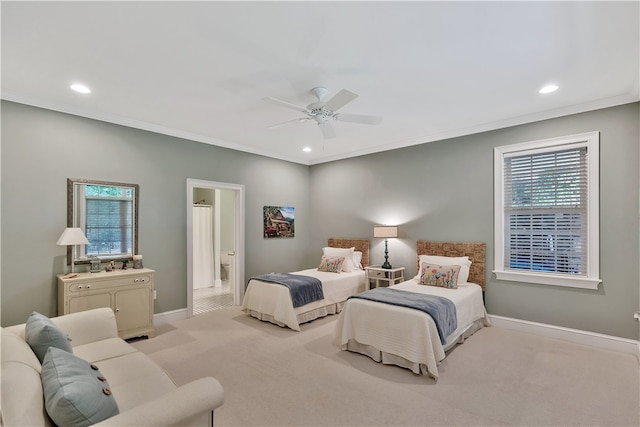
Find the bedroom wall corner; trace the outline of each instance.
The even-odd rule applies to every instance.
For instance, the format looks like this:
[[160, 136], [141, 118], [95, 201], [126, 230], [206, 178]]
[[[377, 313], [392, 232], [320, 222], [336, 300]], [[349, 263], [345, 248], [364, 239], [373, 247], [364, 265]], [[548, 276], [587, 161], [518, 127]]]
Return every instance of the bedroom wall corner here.
[[[487, 244], [487, 276], [486, 305], [490, 314], [632, 339], [639, 338], [638, 324], [632, 318], [640, 300], [640, 265], [638, 254], [640, 243], [640, 205], [639, 102], [629, 104], [440, 141], [349, 159], [311, 166], [310, 184], [312, 219], [316, 226], [311, 238], [311, 245], [320, 246], [325, 236], [348, 232], [359, 237], [370, 237], [372, 264], [382, 263], [383, 242], [372, 238], [373, 225], [390, 217], [400, 227], [401, 237], [389, 241], [390, 264], [405, 267], [409, 278], [416, 272], [415, 241], [420, 240], [463, 242], [483, 242]], [[600, 159], [600, 271], [603, 282], [597, 291], [499, 281], [490, 273], [494, 265], [493, 208], [493, 147], [599, 130], [601, 136]], [[334, 217], [336, 221], [321, 221]]]
[[[155, 314], [187, 308], [186, 194], [185, 183], [188, 178], [245, 185], [245, 277], [272, 271], [274, 260], [283, 269], [296, 269], [302, 264], [309, 242], [308, 166], [302, 165], [127, 127], [2, 100], [1, 216], [1, 294], [1, 322], [3, 326], [24, 322], [28, 315], [35, 310], [49, 316], [57, 315], [57, 287], [55, 275], [64, 269], [64, 249], [54, 244], [66, 225], [66, 178], [71, 177], [140, 184], [139, 252], [144, 254], [145, 266], [156, 270], [155, 283], [158, 297], [155, 303]], [[295, 206], [298, 226], [295, 238], [279, 242], [265, 241], [262, 235], [262, 206], [275, 203]]]

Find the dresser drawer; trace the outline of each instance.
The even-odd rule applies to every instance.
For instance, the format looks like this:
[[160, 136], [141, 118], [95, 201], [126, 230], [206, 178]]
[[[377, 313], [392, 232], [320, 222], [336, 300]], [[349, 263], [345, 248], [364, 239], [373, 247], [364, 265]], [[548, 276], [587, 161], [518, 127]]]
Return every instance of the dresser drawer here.
[[104, 280], [93, 280], [87, 281], [79, 280], [71, 283], [67, 283], [67, 288], [69, 292], [83, 292], [91, 290], [99, 290], [116, 287], [138, 285], [145, 285], [151, 283], [151, 276], [147, 275], [141, 275], [139, 276], [134, 276], [115, 278], [104, 277]]
[[387, 278], [388, 276], [388, 272], [381, 271], [377, 270], [369, 270], [368, 272], [368, 276], [371, 278]]

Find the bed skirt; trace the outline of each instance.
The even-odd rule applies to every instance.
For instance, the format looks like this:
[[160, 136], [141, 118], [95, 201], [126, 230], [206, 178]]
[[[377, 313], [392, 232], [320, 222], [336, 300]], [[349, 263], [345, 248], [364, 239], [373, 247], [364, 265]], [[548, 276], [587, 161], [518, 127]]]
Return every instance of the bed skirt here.
[[[298, 324], [306, 323], [329, 315], [338, 314], [341, 312], [346, 301], [335, 303], [297, 314], [296, 317]], [[275, 320], [272, 315], [248, 309], [244, 311], [249, 315], [260, 320], [272, 323], [281, 327], [289, 327], [285, 323]]]
[[[353, 339], [349, 339], [345, 349], [349, 351], [359, 353], [367, 356], [377, 362], [384, 364], [394, 365], [411, 370], [415, 374], [429, 376], [436, 381], [438, 380], [437, 372], [429, 372], [426, 364], [413, 362], [405, 358], [386, 352], [381, 351], [373, 346], [362, 344]], [[448, 351], [458, 344], [462, 344], [466, 339], [485, 326], [489, 325], [487, 317], [475, 321], [457, 337], [449, 340], [443, 348], [445, 352]]]

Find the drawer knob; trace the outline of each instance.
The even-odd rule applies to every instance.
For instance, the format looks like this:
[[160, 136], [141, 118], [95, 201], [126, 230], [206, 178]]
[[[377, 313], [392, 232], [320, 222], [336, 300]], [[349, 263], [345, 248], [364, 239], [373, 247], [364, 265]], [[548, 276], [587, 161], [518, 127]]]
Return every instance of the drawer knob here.
[[87, 287], [85, 288], [90, 289], [91, 287], [91, 285], [89, 284], [85, 286]]
[[84, 287], [82, 285], [78, 285], [77, 287], [78, 289], [82, 289]]

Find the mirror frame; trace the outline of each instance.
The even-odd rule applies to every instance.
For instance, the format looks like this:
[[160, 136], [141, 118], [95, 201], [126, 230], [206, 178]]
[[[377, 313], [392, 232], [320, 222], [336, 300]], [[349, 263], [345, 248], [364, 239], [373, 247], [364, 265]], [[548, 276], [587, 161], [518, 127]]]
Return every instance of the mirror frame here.
[[[131, 256], [127, 255], [122, 256], [99, 257], [101, 262], [107, 262], [128, 259], [132, 259], [132, 255], [137, 253], [138, 249], [138, 222], [139, 200], [139, 185], [137, 184], [83, 179], [67, 178], [67, 227], [74, 227], [74, 192], [75, 184], [84, 184], [123, 187], [129, 187], [133, 188], [135, 192], [134, 203], [133, 232], [133, 247]], [[73, 259], [73, 244], [67, 247], [67, 266], [73, 262], [77, 265], [90, 263], [90, 259]]]

